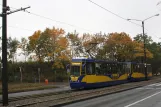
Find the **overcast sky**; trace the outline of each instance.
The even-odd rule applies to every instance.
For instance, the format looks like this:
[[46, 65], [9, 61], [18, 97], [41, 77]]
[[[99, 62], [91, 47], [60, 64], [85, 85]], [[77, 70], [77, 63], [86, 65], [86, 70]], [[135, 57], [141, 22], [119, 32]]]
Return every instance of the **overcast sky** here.
[[[12, 14], [8, 16], [8, 36], [15, 37], [19, 39], [22, 37], [27, 37], [32, 35], [34, 31], [39, 30], [43, 30], [47, 27], [51, 27], [53, 26], [65, 29], [66, 32], [72, 32], [75, 30], [80, 33], [94, 33], [102, 31], [103, 33], [118, 32], [124, 32], [128, 33], [132, 37], [139, 33], [142, 33], [142, 28], [136, 25], [117, 17], [93, 4], [87, 0], [8, 0], [8, 4], [11, 8], [11, 10], [15, 10], [12, 8], [17, 8], [31, 6], [31, 8], [27, 10], [33, 13], [52, 19], [53, 21], [24, 12], [19, 12]], [[155, 14], [159, 13], [161, 14], [161, 4], [160, 6], [156, 6], [160, 0], [94, 0], [92, 1], [115, 13], [124, 18], [129, 18], [138, 19], [142, 20]], [[157, 42], [161, 41], [156, 37], [161, 37], [161, 16], [157, 17], [150, 19], [145, 22], [145, 31], [148, 35], [152, 36], [153, 40]], [[74, 27], [54, 21], [55, 20], [63, 22], [74, 25]], [[141, 22], [132, 21], [136, 23], [141, 24]], [[2, 22], [0, 22], [0, 25], [2, 25]], [[1, 0], [1, 5], [3, 1]]]

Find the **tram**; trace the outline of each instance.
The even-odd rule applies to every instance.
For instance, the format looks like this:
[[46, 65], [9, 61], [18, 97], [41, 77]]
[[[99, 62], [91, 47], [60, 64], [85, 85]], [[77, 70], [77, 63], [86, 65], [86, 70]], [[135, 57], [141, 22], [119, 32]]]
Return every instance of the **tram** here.
[[[145, 80], [145, 75], [144, 68], [145, 68], [143, 63], [127, 62], [108, 61], [104, 60], [86, 59], [72, 59], [72, 61], [70, 67], [70, 85], [71, 89], [80, 89], [93, 88], [102, 87], [120, 84], [135, 81]], [[151, 65], [149, 64], [147, 64], [147, 75], [148, 79], [152, 76], [151, 69]]]

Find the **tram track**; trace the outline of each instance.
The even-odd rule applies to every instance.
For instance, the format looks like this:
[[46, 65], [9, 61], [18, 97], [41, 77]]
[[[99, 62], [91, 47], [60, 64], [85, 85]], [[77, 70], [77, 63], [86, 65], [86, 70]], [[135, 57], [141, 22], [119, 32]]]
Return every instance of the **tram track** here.
[[105, 95], [116, 93], [132, 89], [140, 87], [151, 84], [152, 83], [161, 82], [161, 79], [156, 79], [152, 80], [139, 82], [136, 82], [124, 84], [108, 87], [95, 89], [87, 90], [72, 90], [60, 92], [51, 93], [32, 96], [26, 96], [17, 98], [13, 98], [9, 99], [9, 102], [11, 106], [7, 106], [10, 107], [12, 106], [17, 107], [31, 107], [40, 106], [38, 107], [45, 106], [60, 106], [66, 104], [75, 102], [86, 99], [93, 98]]
[[[54, 95], [61, 94], [72, 91], [73, 90], [64, 90], [66, 91], [57, 92], [53, 92], [41, 94], [30, 95], [17, 97], [10, 97], [8, 101], [11, 102], [25, 99], [36, 98], [46, 96], [50, 96]], [[0, 100], [0, 103], [2, 103], [2, 100]]]

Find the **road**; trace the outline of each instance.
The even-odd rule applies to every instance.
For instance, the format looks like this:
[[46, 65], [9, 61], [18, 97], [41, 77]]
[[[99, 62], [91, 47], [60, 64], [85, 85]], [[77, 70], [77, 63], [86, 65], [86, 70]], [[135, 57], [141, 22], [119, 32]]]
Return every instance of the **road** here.
[[139, 88], [134, 89], [122, 92], [109, 95], [108, 95], [101, 97], [96, 98], [71, 104], [64, 106], [65, 107], [161, 107], [161, 83], [156, 83], [154, 84], [150, 84], [150, 85]]

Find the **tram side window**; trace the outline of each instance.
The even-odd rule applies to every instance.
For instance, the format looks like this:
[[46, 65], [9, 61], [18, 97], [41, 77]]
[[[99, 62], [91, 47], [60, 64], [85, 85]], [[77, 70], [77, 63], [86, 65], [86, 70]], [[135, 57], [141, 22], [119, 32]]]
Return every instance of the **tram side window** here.
[[131, 66], [130, 68], [131, 64], [126, 64], [125, 67], [125, 72], [127, 73], [131, 73]]
[[136, 66], [133, 64], [131, 64], [131, 72], [135, 72], [136, 70]]
[[[97, 73], [99, 75], [106, 75], [107, 73], [107, 64], [105, 63], [101, 63], [103, 64], [98, 64], [99, 66], [100, 67], [96, 67]], [[98, 70], [98, 68], [99, 68], [99, 69]]]
[[125, 73], [131, 73], [127, 70], [127, 66], [125, 64], [123, 67]]
[[139, 64], [135, 64], [134, 67], [134, 72], [143, 72], [142, 66]]
[[112, 73], [117, 73], [117, 65], [116, 64], [112, 64]]
[[133, 72], [138, 72], [139, 71], [138, 68], [139, 68], [138, 65], [134, 65], [133, 64], [134, 68]]
[[82, 67], [82, 70], [81, 75], [85, 75], [85, 67]]
[[140, 64], [139, 66], [140, 68], [140, 72], [144, 73], [145, 68], [144, 70], [144, 64]]
[[147, 73], [149, 73], [149, 66], [147, 64]]
[[111, 68], [112, 70], [111, 65], [111, 64], [104, 63], [98, 64], [100, 63], [96, 64], [96, 74], [99, 75], [108, 75], [112, 73]]
[[124, 64], [124, 71], [129, 74], [132, 72], [128, 71], [127, 70], [127, 66], [128, 65]]
[[151, 65], [147, 65], [147, 70], [148, 74], [150, 72], [152, 72], [152, 70]]
[[85, 68], [86, 66], [84, 62], [82, 65], [82, 68], [81, 75], [85, 75], [86, 73], [85, 72]]
[[100, 64], [96, 64], [96, 74], [99, 75], [111, 75], [113, 73], [117, 73], [118, 71], [117, 64], [110, 64], [106, 63], [102, 63]]
[[71, 75], [79, 76], [80, 74], [80, 66], [72, 66], [71, 69]]
[[144, 65], [142, 64], [136, 64], [135, 67], [135, 72], [144, 72]]
[[101, 73], [100, 64], [96, 63], [96, 67], [95, 72], [96, 70], [96, 75], [102, 74]]
[[107, 68], [106, 64], [101, 64], [101, 73], [103, 76], [106, 72]]
[[109, 74], [112, 74], [111, 69], [111, 65], [109, 64], [107, 64], [107, 72], [105, 73]]
[[94, 67], [95, 69], [94, 63], [87, 63], [86, 66], [86, 74], [88, 75], [95, 74], [95, 71]]
[[118, 64], [118, 73], [120, 74], [124, 74], [125, 72], [125, 66], [124, 68], [123, 64]]

